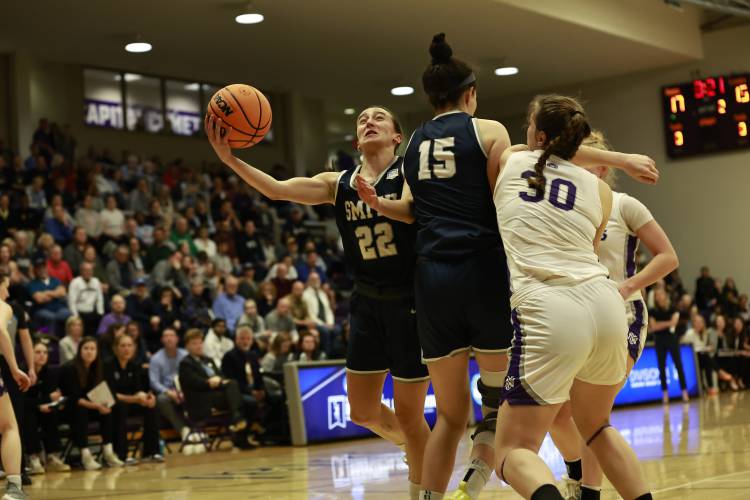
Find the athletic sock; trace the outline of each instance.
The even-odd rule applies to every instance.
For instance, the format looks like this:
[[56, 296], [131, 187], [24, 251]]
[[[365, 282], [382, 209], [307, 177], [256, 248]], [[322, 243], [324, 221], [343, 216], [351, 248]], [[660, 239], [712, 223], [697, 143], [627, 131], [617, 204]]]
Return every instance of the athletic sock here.
[[420, 490], [420, 500], [443, 500], [445, 494], [429, 490]]
[[12, 483], [19, 488], [22, 488], [22, 478], [20, 474], [16, 475], [7, 475], [7, 479], [8, 483]]
[[470, 464], [465, 475], [464, 474], [463, 480], [466, 484], [465, 492], [473, 499], [476, 499], [491, 477], [492, 469], [482, 460], [476, 457]]
[[531, 496], [531, 500], [564, 500], [564, 498], [559, 491], [555, 485], [549, 484], [544, 484], [535, 491]]
[[581, 481], [582, 477], [582, 462], [580, 458], [574, 461], [565, 461], [567, 472], [568, 477], [576, 481]]
[[410, 500], [419, 500], [420, 496], [420, 492], [421, 486], [418, 484], [409, 481], [409, 494]]
[[636, 498], [635, 500], [653, 500], [652, 494], [650, 492]]
[[581, 496], [580, 500], [600, 500], [601, 488], [598, 488], [590, 486], [582, 485], [581, 488]]

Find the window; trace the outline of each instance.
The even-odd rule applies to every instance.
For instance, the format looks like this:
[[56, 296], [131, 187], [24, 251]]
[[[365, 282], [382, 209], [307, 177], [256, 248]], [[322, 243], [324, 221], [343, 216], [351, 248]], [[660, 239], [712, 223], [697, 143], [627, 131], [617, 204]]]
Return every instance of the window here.
[[120, 81], [120, 72], [90, 69], [84, 69], [84, 121], [85, 125], [119, 129], [123, 129], [123, 114], [122, 91]]
[[154, 133], [160, 132], [164, 127], [164, 122], [162, 102], [161, 79], [132, 73], [124, 73], [127, 109], [127, 130], [143, 131]]
[[166, 80], [166, 96], [167, 130], [176, 135], [191, 136], [199, 134], [202, 130], [204, 113], [200, 100], [200, 84], [195, 82], [189, 82], [170, 80]]

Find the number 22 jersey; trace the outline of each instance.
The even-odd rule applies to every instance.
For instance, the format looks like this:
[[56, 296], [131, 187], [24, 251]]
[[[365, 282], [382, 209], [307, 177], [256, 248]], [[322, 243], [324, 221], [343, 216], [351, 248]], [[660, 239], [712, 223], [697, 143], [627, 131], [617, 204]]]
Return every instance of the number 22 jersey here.
[[[377, 298], [393, 298], [411, 296], [414, 292], [414, 267], [416, 258], [415, 249], [416, 227], [412, 224], [407, 224], [388, 219], [366, 205], [359, 197], [354, 184], [354, 179], [361, 169], [361, 165], [354, 169], [343, 172], [338, 179], [335, 200], [336, 223], [341, 235], [348, 269], [354, 280], [358, 292]], [[392, 163], [380, 174], [373, 184], [378, 196], [393, 199], [400, 199], [403, 187], [402, 159], [397, 156]]]
[[537, 193], [536, 189], [529, 187], [527, 179], [532, 176], [541, 151], [524, 151], [511, 154], [498, 179], [494, 195], [498, 223], [506, 253], [513, 295], [511, 299], [512, 307], [524, 299], [530, 293], [549, 284], [572, 286], [595, 277], [607, 277], [608, 271], [599, 261], [593, 247], [593, 241], [603, 216], [597, 177], [572, 163], [553, 156], [548, 161], [544, 170], [546, 181], [544, 193]]

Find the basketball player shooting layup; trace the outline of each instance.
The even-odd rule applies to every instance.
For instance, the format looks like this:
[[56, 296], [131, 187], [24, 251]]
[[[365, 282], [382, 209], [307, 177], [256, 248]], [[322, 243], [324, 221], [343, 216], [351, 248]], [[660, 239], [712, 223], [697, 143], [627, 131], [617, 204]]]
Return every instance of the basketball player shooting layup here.
[[[205, 119], [210, 142], [219, 158], [251, 186], [271, 199], [282, 199], [310, 205], [328, 203], [335, 205], [336, 220], [342, 239], [348, 268], [354, 278], [355, 290], [351, 300], [351, 327], [347, 358], [347, 390], [352, 420], [399, 446], [405, 445], [409, 467], [410, 496], [416, 498], [420, 489], [423, 454], [429, 431], [424, 415], [424, 401], [429, 384], [427, 370], [421, 360], [414, 313], [414, 253], [415, 229], [412, 225], [388, 220], [365, 205], [359, 198], [353, 183], [354, 176], [360, 175], [372, 183], [378, 195], [396, 199], [401, 195], [404, 183], [401, 167], [402, 161], [395, 153], [402, 140], [401, 126], [390, 111], [380, 106], [372, 106], [360, 112], [356, 124], [358, 146], [363, 156], [363, 163], [352, 171], [321, 173], [311, 178], [299, 177], [280, 182], [232, 155], [228, 140], [231, 130], [222, 137], [219, 132], [224, 123], [212, 114]], [[394, 379], [395, 412], [381, 403], [383, 386], [388, 370]]]

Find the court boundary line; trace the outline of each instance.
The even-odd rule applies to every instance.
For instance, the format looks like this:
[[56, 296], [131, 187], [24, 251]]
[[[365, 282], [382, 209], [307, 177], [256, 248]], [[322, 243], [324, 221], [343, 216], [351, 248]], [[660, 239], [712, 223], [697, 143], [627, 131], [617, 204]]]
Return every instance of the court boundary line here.
[[688, 487], [706, 482], [738, 475], [743, 474], [750, 474], [750, 470], [745, 470], [743, 471], [738, 471], [733, 473], [723, 474], [685, 483], [680, 485], [676, 485], [669, 487], [653, 490], [652, 494], [662, 493]]

